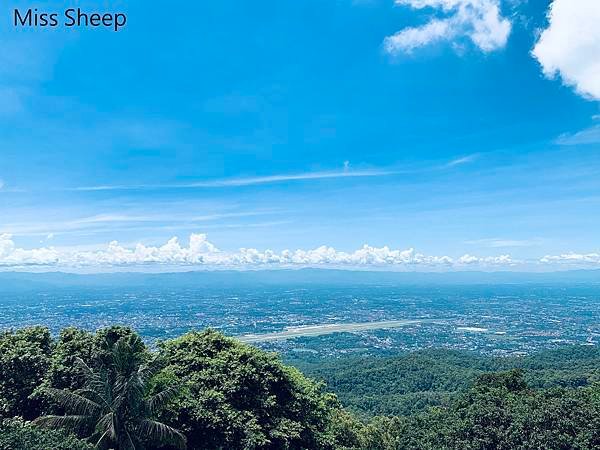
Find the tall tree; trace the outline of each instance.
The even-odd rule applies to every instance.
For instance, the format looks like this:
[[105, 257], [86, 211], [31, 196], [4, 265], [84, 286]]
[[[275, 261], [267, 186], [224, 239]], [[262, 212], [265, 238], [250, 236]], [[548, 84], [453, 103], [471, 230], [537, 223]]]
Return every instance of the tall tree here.
[[81, 359], [76, 358], [76, 365], [83, 380], [83, 388], [75, 391], [63, 389], [46, 388], [47, 394], [63, 407], [68, 415], [48, 415], [36, 419], [35, 424], [52, 428], [68, 428], [74, 431], [88, 435], [97, 448], [102, 449], [115, 448], [119, 450], [137, 450], [162, 443], [173, 445], [179, 448], [185, 448], [186, 440], [182, 433], [175, 429], [154, 419], [160, 408], [177, 394], [178, 389], [173, 386], [147, 397], [149, 380], [160, 370], [156, 360], [145, 361], [144, 345], [137, 334], [123, 337], [114, 343], [99, 369], [95, 371]]

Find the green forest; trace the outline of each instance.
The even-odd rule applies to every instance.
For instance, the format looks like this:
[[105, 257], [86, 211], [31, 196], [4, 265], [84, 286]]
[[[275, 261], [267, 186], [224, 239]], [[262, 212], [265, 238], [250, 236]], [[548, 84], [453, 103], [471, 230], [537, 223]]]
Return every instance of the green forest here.
[[600, 352], [594, 347], [577, 346], [518, 358], [494, 358], [450, 350], [428, 350], [392, 357], [285, 360], [212, 330], [194, 332], [148, 347], [136, 332], [126, 327], [109, 327], [93, 333], [69, 327], [54, 338], [47, 328], [35, 327], [0, 333], [0, 450], [167, 449], [332, 449], [361, 450], [438, 449], [600, 449]]

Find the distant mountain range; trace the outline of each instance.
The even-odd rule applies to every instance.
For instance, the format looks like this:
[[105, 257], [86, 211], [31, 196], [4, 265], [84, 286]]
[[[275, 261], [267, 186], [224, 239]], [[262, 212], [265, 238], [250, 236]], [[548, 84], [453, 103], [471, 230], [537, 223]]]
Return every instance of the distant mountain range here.
[[229, 271], [202, 271], [163, 273], [126, 273], [78, 274], [58, 272], [33, 273], [27, 272], [0, 272], [0, 291], [27, 290], [36, 290], [46, 288], [65, 288], [137, 286], [166, 288], [173, 287], [199, 288], [206, 286], [283, 285], [394, 285], [479, 284], [521, 284], [600, 283], [600, 270], [583, 270], [542, 273], [496, 272], [447, 272], [443, 273], [362, 271], [335, 270], [329, 269], [299, 269], [295, 270]]

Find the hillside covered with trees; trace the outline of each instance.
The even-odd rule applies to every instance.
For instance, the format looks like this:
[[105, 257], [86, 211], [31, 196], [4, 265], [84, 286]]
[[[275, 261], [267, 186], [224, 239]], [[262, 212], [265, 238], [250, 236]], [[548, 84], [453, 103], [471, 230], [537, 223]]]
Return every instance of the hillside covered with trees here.
[[0, 334], [0, 450], [166, 449], [343, 449], [350, 450], [451, 449], [600, 449], [600, 413], [599, 354], [595, 348], [576, 347], [517, 359], [496, 359], [442, 350], [418, 352], [398, 357], [309, 361], [293, 361], [313, 378], [284, 363], [277, 357], [214, 331], [192, 332], [149, 349], [133, 330], [115, 326], [92, 333], [74, 328], [65, 329], [54, 339], [46, 328], [33, 327]]
[[369, 356], [328, 359], [304, 357], [288, 357], [287, 362], [299, 368], [304, 373], [323, 382], [335, 393], [346, 408], [362, 417], [369, 417], [377, 415], [410, 415], [432, 406], [446, 405], [453, 398], [473, 385], [482, 374], [521, 369], [526, 384], [535, 389], [560, 387], [569, 388], [585, 387], [600, 381], [600, 348], [593, 346], [571, 346], [555, 350], [549, 350], [523, 357], [489, 357], [472, 352], [438, 349], [429, 349], [391, 357], [377, 357]]

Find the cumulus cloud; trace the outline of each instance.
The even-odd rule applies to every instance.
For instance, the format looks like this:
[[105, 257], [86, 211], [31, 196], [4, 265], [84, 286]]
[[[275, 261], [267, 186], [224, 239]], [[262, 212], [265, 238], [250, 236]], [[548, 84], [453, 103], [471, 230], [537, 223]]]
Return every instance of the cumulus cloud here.
[[540, 259], [540, 262], [546, 264], [563, 264], [580, 266], [589, 265], [600, 265], [600, 254], [596, 253], [589, 253], [585, 254], [573, 253], [572, 252], [559, 255], [547, 255]]
[[513, 260], [511, 256], [506, 254], [505, 255], [486, 257], [479, 257], [467, 254], [466, 254], [456, 260], [457, 265], [473, 265], [496, 266], [514, 266], [520, 262]]
[[0, 234], [0, 265], [3, 266], [40, 265], [54, 265], [60, 261], [59, 253], [55, 250], [51, 248], [42, 248], [27, 250], [16, 247], [9, 234]]
[[433, 43], [445, 41], [455, 43], [465, 38], [469, 39], [478, 48], [485, 53], [502, 48], [506, 45], [511, 29], [511, 24], [510, 20], [502, 16], [498, 0], [394, 0], [397, 5], [411, 7], [415, 9], [433, 8], [441, 12], [445, 16], [441, 18], [433, 18], [422, 26], [405, 28], [393, 35], [386, 38], [384, 42], [384, 50], [393, 55], [403, 53], [409, 53], [416, 49]]
[[538, 60], [546, 77], [553, 78], [560, 76], [564, 83], [573, 87], [581, 96], [600, 101], [600, 2], [596, 0], [553, 0], [548, 12], [548, 26], [541, 34], [532, 52], [534, 57]]
[[332, 247], [324, 246], [308, 250], [286, 250], [279, 252], [249, 248], [242, 248], [235, 252], [222, 251], [209, 241], [205, 234], [192, 234], [187, 244], [183, 246], [175, 236], [160, 246], [147, 246], [143, 244], [128, 247], [113, 241], [104, 248], [97, 250], [78, 250], [47, 247], [32, 249], [17, 248], [10, 234], [2, 234], [0, 238], [0, 266], [7, 267], [45, 266], [58, 267], [103, 267], [145, 265], [170, 265], [247, 268], [252, 267], [326, 266], [337, 267], [446, 268], [468, 266], [509, 266], [515, 263], [509, 255], [486, 257], [480, 257], [465, 255], [455, 260], [448, 256], [434, 256], [422, 254], [412, 249], [400, 250], [387, 247], [374, 247], [366, 245], [352, 252], [339, 251]]

